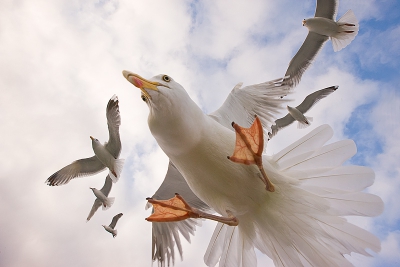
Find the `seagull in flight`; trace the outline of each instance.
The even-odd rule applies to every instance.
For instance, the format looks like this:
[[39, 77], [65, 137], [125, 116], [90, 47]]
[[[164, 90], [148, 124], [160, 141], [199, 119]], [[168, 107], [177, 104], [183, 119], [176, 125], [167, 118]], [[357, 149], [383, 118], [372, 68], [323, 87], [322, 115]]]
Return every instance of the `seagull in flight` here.
[[106, 112], [107, 121], [109, 133], [109, 140], [103, 146], [98, 139], [91, 136], [90, 137], [92, 141], [92, 145], [95, 155], [91, 157], [77, 160], [61, 169], [49, 177], [46, 181], [47, 184], [51, 186], [57, 186], [67, 184], [72, 179], [78, 177], [93, 175], [102, 171], [107, 168], [109, 169], [111, 178], [115, 183], [118, 179], [123, 168], [124, 159], [118, 159], [121, 151], [121, 143], [120, 139], [119, 128], [121, 121], [117, 96], [115, 94], [109, 101], [107, 105]]
[[[356, 153], [355, 143], [350, 139], [329, 144], [325, 144], [333, 135], [333, 130], [327, 125], [320, 126], [273, 156], [263, 155], [265, 128], [269, 129], [274, 120], [274, 115], [283, 109], [284, 100], [278, 97], [289, 89], [281, 80], [234, 89], [220, 108], [210, 115], [206, 115], [189, 96], [183, 86], [167, 75], [158, 75], [148, 80], [128, 71], [122, 73], [128, 81], [141, 90], [141, 97], [149, 108], [148, 125], [151, 133], [196, 196], [219, 215], [210, 214], [192, 206], [179, 194], [168, 200], [148, 199], [155, 211], [147, 220], [154, 222], [184, 221], [189, 218], [203, 218], [219, 221], [204, 257], [207, 266], [215, 266], [219, 261], [219, 266], [240, 267], [257, 267], [255, 248], [272, 258], [276, 266], [302, 266], [305, 262], [314, 266], [351, 266], [343, 255], [354, 252], [367, 255], [369, 249], [376, 252], [380, 250], [380, 241], [371, 233], [347, 221], [343, 216], [377, 216], [383, 211], [383, 203], [380, 197], [361, 191], [374, 183], [374, 171], [368, 167], [341, 165]], [[252, 160], [244, 160], [237, 157], [238, 151], [247, 156], [253, 156]], [[248, 149], [254, 145], [258, 153]], [[241, 141], [238, 137], [243, 135], [247, 138]]]
[[298, 128], [302, 129], [303, 128], [308, 127], [311, 123], [313, 117], [308, 117], [304, 116], [304, 112], [305, 113], [315, 105], [318, 101], [327, 96], [338, 89], [338, 86], [332, 86], [317, 91], [309, 95], [305, 98], [301, 104], [296, 107], [292, 107], [288, 106], [287, 107], [289, 113], [285, 116], [281, 118], [276, 120], [274, 125], [271, 126], [271, 132], [268, 131], [269, 139], [276, 135], [279, 130], [289, 125], [297, 120], [298, 122]]
[[117, 235], [117, 229], [116, 231], [115, 227], [118, 221], [123, 215], [123, 213], [119, 213], [113, 217], [112, 221], [109, 226], [105, 225], [102, 225], [106, 231], [112, 234], [114, 239]]
[[112, 181], [111, 176], [107, 175], [105, 182], [102, 188], [99, 190], [95, 188], [90, 188], [93, 192], [96, 197], [96, 200], [95, 200], [91, 210], [87, 218], [87, 221], [89, 221], [101, 205], [102, 206], [104, 211], [109, 208], [113, 205], [115, 198], [113, 197], [108, 197], [112, 187]]
[[335, 21], [339, 0], [317, 0], [315, 14], [314, 18], [304, 19], [302, 25], [308, 28], [309, 32], [304, 42], [296, 54], [292, 59], [285, 74], [285, 82], [290, 88], [294, 87], [299, 83], [302, 76], [305, 71], [311, 64], [325, 42], [330, 38], [335, 52], [339, 51], [351, 43], [352, 41], [358, 33], [359, 29], [358, 21], [352, 10], [348, 10], [338, 21]]

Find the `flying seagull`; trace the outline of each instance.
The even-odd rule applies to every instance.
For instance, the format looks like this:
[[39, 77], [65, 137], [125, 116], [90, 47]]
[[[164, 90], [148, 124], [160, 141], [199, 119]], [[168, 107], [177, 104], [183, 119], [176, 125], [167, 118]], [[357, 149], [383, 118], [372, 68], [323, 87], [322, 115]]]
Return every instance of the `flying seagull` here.
[[103, 207], [103, 211], [111, 207], [114, 202], [115, 198], [113, 197], [108, 197], [112, 187], [112, 181], [111, 176], [107, 175], [105, 182], [102, 188], [99, 190], [95, 188], [90, 188], [93, 192], [96, 197], [96, 200], [95, 200], [91, 210], [87, 218], [88, 222], [101, 205]]
[[[183, 87], [167, 75], [158, 75], [148, 80], [128, 71], [123, 71], [125, 78], [141, 90], [143, 99], [149, 107], [148, 126], [157, 142], [182, 175], [195, 195], [221, 216], [213, 216], [219, 222], [212, 237], [204, 258], [206, 266], [213, 266], [219, 261], [221, 266], [257, 266], [255, 248], [272, 258], [276, 266], [299, 266], [306, 262], [314, 266], [347, 266], [351, 265], [343, 255], [353, 252], [368, 255], [367, 249], [374, 251], [380, 251], [380, 241], [372, 234], [348, 222], [343, 216], [355, 215], [362, 216], [377, 216], [383, 211], [383, 203], [379, 197], [361, 191], [373, 183], [374, 173], [370, 168], [350, 165], [342, 166], [344, 162], [356, 153], [354, 141], [346, 140], [324, 145], [333, 136], [333, 130], [327, 125], [320, 126], [296, 142], [272, 157], [262, 155], [262, 166], [268, 179], [274, 186], [274, 190], [267, 191], [260, 174], [260, 166], [236, 163], [226, 158], [235, 150], [237, 132], [225, 126], [233, 121], [246, 128], [252, 125], [256, 114], [263, 128], [269, 128], [273, 122], [273, 114], [281, 110], [284, 102], [268, 93], [282, 94], [289, 88], [276, 82], [271, 90], [271, 83], [266, 83], [257, 90], [252, 86], [248, 86], [231, 93], [223, 105], [211, 116], [205, 115], [189, 96]], [[257, 134], [254, 142], [263, 136], [261, 129]], [[186, 208], [188, 203], [182, 201], [177, 204]], [[163, 222], [162, 216], [158, 221]]]
[[[170, 266], [171, 262], [174, 264], [175, 258], [175, 246], [176, 244], [181, 260], [183, 252], [180, 237], [180, 233], [190, 244], [190, 235], [194, 235], [194, 232], [200, 221], [193, 219], [188, 219], [184, 221], [168, 222], [152, 222], [152, 261], [158, 261], [160, 266]], [[162, 200], [172, 198], [176, 192], [177, 193], [184, 197], [189, 204], [205, 212], [210, 211], [210, 208], [194, 194], [187, 184], [185, 180], [173, 164], [174, 163], [170, 162], [168, 168], [165, 178], [159, 188], [151, 198]], [[146, 205], [146, 209], [150, 207], [152, 205]]]
[[102, 225], [106, 231], [112, 234], [114, 239], [117, 235], [117, 230], [115, 228], [116, 224], [118, 221], [123, 215], [123, 213], [118, 213], [120, 214], [115, 215], [112, 220], [112, 221], [109, 226], [105, 225]]
[[348, 45], [355, 37], [358, 33], [359, 27], [358, 21], [353, 12], [349, 10], [335, 23], [339, 0], [317, 0], [315, 15], [315, 18], [303, 19], [303, 25], [308, 28], [309, 32], [304, 42], [296, 54], [290, 62], [285, 75], [285, 82], [289, 87], [293, 87], [297, 85], [306, 69], [309, 67], [315, 57], [326, 41], [330, 38], [335, 52], [339, 51]]
[[268, 133], [270, 139], [277, 134], [280, 129], [285, 127], [293, 123], [296, 119], [298, 122], [298, 128], [304, 128], [310, 125], [312, 119], [311, 117], [307, 117], [303, 115], [305, 113], [315, 105], [318, 101], [327, 96], [333, 92], [337, 90], [338, 86], [332, 86], [317, 91], [309, 95], [305, 98], [301, 104], [296, 107], [292, 107], [288, 106], [287, 107], [289, 113], [285, 116], [281, 118], [276, 120], [274, 125], [271, 126], [271, 132]]
[[109, 101], [107, 105], [106, 112], [107, 121], [109, 133], [109, 141], [102, 145], [99, 140], [91, 136], [90, 137], [92, 141], [92, 145], [95, 155], [91, 157], [77, 160], [61, 169], [49, 177], [46, 181], [47, 184], [51, 186], [55, 186], [67, 184], [73, 178], [96, 174], [102, 171], [106, 168], [109, 168], [110, 172], [110, 176], [114, 183], [117, 181], [122, 170], [124, 159], [118, 159], [121, 151], [121, 144], [119, 132], [119, 127], [121, 122], [118, 102], [118, 98], [115, 94]]

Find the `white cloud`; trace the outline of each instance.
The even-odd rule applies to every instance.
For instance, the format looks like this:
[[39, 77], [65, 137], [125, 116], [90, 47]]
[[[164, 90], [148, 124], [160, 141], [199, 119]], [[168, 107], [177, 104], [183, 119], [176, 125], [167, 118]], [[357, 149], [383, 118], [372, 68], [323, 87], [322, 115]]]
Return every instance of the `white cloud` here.
[[[146, 197], [151, 196], [164, 178], [168, 159], [158, 147], [147, 126], [148, 109], [140, 98], [140, 92], [122, 78], [121, 70], [127, 69], [147, 77], [166, 72], [186, 87], [188, 92], [203, 109], [210, 112], [219, 106], [236, 83], [253, 84], [280, 77], [285, 71], [288, 63], [301, 44], [308, 31], [300, 25], [302, 19], [314, 13], [314, 2], [278, 1], [233, 2], [229, 1], [60, 1], [1, 1], [0, 6], [0, 124], [2, 128], [0, 147], [2, 168], [0, 194], [0, 256], [0, 266], [35, 266], [150, 266], [151, 242], [151, 225], [143, 219], [150, 214], [144, 209]], [[396, 85], [360, 78], [354, 68], [357, 63], [352, 60], [357, 52], [362, 66], [374, 69], [374, 65], [385, 64], [390, 67], [397, 50], [396, 35], [399, 27], [391, 26], [378, 36], [380, 41], [386, 34], [390, 41], [381, 46], [378, 41], [370, 41], [374, 32], [366, 31], [355, 44], [334, 55], [330, 43], [325, 46], [293, 95], [295, 106], [310, 92], [338, 83], [339, 90], [315, 106], [307, 115], [315, 117], [310, 129], [327, 122], [335, 128], [335, 139], [344, 139], [343, 130], [353, 111], [360, 105], [373, 102], [376, 106], [364, 120], [372, 123], [374, 134], [385, 143], [381, 155], [370, 155], [376, 173], [376, 183], [370, 190], [384, 198], [386, 211], [378, 220], [365, 222], [365, 226], [377, 233], [388, 233], [381, 254], [390, 263], [400, 261], [390, 250], [398, 248], [398, 232], [394, 232], [400, 218], [397, 193], [399, 187], [398, 168], [399, 149], [397, 139], [399, 128], [397, 117], [399, 102]], [[68, 185], [54, 188], [46, 186], [44, 182], [51, 174], [76, 159], [93, 155], [90, 134], [105, 142], [108, 137], [105, 113], [106, 102], [114, 93], [119, 96], [122, 121], [121, 134], [123, 145], [122, 157], [127, 161], [120, 183], [115, 184], [110, 196], [117, 197], [114, 206], [105, 212], [99, 210], [89, 223], [84, 222], [95, 199], [89, 186], [102, 187], [106, 173], [71, 181]], [[204, 222], [190, 245], [184, 242], [184, 262], [176, 256], [176, 266], [204, 266], [202, 259], [214, 226], [213, 222]], [[377, 18], [384, 21], [383, 8], [374, 1], [340, 1], [344, 8], [352, 8], [363, 21]], [[292, 125], [280, 133], [268, 146], [268, 153], [276, 152], [309, 130], [299, 131]], [[115, 239], [102, 228], [100, 224], [110, 224], [112, 216], [120, 212], [125, 213], [117, 225], [119, 233]], [[266, 256], [260, 256], [259, 266], [266, 260]], [[395, 88], [388, 91], [382, 87]]]

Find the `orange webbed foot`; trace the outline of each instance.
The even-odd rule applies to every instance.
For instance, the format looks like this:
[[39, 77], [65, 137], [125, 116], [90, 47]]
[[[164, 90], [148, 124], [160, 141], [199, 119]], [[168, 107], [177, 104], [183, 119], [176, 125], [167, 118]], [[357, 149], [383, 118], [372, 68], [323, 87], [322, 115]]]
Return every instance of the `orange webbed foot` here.
[[[201, 218], [208, 219], [224, 223], [229, 225], [234, 226], [238, 225], [238, 221], [236, 217], [232, 216], [226, 217], [217, 216], [203, 212], [197, 209], [190, 206], [179, 194], [175, 194], [173, 198], [166, 200], [157, 200], [150, 198], [146, 199], [153, 205], [154, 211], [146, 220], [152, 222], [166, 222], [179, 221], [184, 220], [190, 218]], [[230, 214], [229, 210], [227, 214]]]
[[264, 141], [263, 130], [262, 125], [260, 120], [256, 115], [255, 120], [250, 128], [244, 128], [233, 122], [231, 126], [235, 129], [236, 135], [236, 143], [233, 155], [227, 158], [231, 160], [231, 161], [248, 165], [254, 164], [258, 166], [262, 175], [262, 180], [266, 186], [266, 191], [274, 192], [275, 190], [273, 185], [268, 178], [263, 168], [262, 161], [262, 153], [264, 146]]

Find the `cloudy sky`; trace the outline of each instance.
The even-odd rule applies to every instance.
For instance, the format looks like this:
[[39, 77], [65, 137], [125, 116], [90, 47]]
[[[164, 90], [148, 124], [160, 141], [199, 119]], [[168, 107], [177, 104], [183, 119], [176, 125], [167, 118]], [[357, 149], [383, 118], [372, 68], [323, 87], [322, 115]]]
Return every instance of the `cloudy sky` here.
[[[314, 16], [315, 0], [194, 1], [60, 0], [53, 1], [1, 0], [0, 5], [0, 123], [1, 127], [0, 222], [0, 266], [151, 266], [151, 224], [144, 220], [150, 212], [144, 209], [145, 198], [152, 195], [164, 177], [169, 162], [149, 132], [147, 124], [148, 107], [141, 100], [139, 90], [126, 81], [121, 72], [126, 69], [148, 78], [161, 73], [168, 74], [185, 87], [190, 95], [205, 112], [212, 112], [220, 106], [232, 88], [239, 82], [249, 85], [281, 77], [307, 34], [307, 29], [301, 26], [302, 19]], [[338, 18], [351, 8], [360, 21], [360, 32], [350, 46], [335, 54], [330, 41], [326, 44], [295, 90], [293, 105], [297, 106], [308, 93], [332, 85], [339, 85], [339, 89], [307, 113], [315, 119], [308, 129], [299, 130], [293, 125], [283, 130], [268, 145], [267, 154], [276, 153], [315, 127], [327, 123], [335, 129], [333, 140], [352, 138], [356, 143], [359, 151], [350, 163], [372, 167], [376, 174], [375, 184], [368, 190], [380, 196], [385, 203], [385, 211], [380, 217], [366, 219], [350, 218], [357, 224], [376, 234], [382, 240], [382, 251], [371, 259], [355, 255], [351, 260], [357, 266], [400, 266], [400, 202], [399, 194], [400, 122], [400, 79], [398, 73], [400, 65], [400, 3], [396, 0], [342, 0], [339, 7]], [[106, 211], [99, 210], [88, 223], [86, 219], [95, 198], [89, 187], [102, 188], [106, 172], [90, 177], [73, 180], [66, 186], [50, 187], [43, 182], [54, 172], [77, 159], [92, 156], [90, 134], [105, 142], [108, 137], [105, 113], [106, 104], [113, 94], [118, 94], [122, 119], [121, 134], [123, 148], [121, 157], [126, 159], [122, 177], [109, 194], [117, 198], [113, 207]], [[177, 259], [176, 266], [205, 266], [202, 259], [216, 223], [206, 221], [190, 243], [184, 242], [184, 262]], [[117, 225], [118, 235], [115, 239], [100, 226], [110, 223], [113, 216], [121, 211], [124, 215]], [[266, 256], [259, 255], [258, 266], [274, 266]]]

